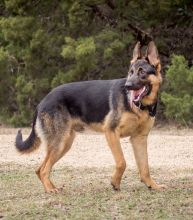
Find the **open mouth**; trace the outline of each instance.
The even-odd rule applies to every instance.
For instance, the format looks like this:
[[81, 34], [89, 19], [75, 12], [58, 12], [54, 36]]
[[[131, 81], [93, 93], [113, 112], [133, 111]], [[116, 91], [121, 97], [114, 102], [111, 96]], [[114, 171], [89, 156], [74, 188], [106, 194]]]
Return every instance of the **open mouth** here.
[[137, 102], [141, 101], [141, 99], [149, 93], [150, 89], [148, 85], [144, 86], [141, 88], [137, 90], [130, 90], [130, 103], [131, 107], [134, 101], [134, 103], [139, 103]]

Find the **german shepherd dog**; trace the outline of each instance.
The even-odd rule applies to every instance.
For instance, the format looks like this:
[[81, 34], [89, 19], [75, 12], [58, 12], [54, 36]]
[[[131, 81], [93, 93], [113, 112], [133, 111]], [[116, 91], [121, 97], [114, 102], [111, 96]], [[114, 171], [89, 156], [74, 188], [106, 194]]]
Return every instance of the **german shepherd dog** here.
[[47, 154], [42, 164], [35, 172], [43, 184], [46, 192], [58, 192], [58, 190], [50, 180], [50, 173], [53, 166], [71, 147], [77, 131], [82, 131], [86, 128], [92, 129], [98, 132], [103, 132], [113, 155], [116, 165], [112, 176], [111, 183], [115, 190], [119, 190], [122, 176], [126, 168], [126, 164], [120, 143], [120, 138], [130, 136], [130, 140], [132, 145], [141, 180], [150, 188], [155, 189], [160, 189], [166, 187], [163, 185], [158, 185], [150, 176], [147, 151], [147, 137], [154, 123], [156, 111], [158, 92], [162, 79], [160, 71], [161, 67], [157, 49], [153, 41], [148, 44], [145, 56], [141, 55], [141, 47], [139, 41], [135, 46], [127, 78], [116, 79], [112, 80], [96, 80], [70, 83], [59, 86], [52, 90], [39, 104], [36, 109], [31, 132], [27, 139], [23, 141], [21, 132], [19, 129], [16, 139], [16, 148], [21, 152], [28, 153], [39, 147], [41, 143], [45, 144], [47, 148]]

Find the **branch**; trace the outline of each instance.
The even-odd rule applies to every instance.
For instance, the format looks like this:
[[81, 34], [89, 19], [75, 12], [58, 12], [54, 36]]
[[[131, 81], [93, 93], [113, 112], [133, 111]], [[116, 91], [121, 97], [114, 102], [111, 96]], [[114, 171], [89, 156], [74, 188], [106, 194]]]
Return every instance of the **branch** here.
[[113, 10], [115, 9], [115, 2], [112, 0], [106, 0], [107, 5]]
[[134, 30], [137, 35], [137, 37], [136, 37], [139, 42], [140, 40], [141, 46], [146, 45], [151, 41], [153, 40], [153, 39], [152, 35], [149, 35], [151, 34], [143, 30], [138, 27], [133, 25], [130, 23], [128, 23], [128, 27], [133, 30]]
[[[104, 6], [100, 6], [94, 5], [96, 6], [90, 6], [93, 8], [93, 12], [99, 17], [100, 17], [100, 19], [105, 21], [113, 27], [116, 27], [118, 24], [117, 20], [110, 16], [109, 9], [111, 11], [114, 10], [116, 8], [113, 0], [106, 0], [106, 6], [107, 6], [109, 10], [104, 10]], [[136, 39], [140, 42], [142, 46], [145, 45], [146, 45], [150, 42], [149, 41], [153, 40], [153, 38], [150, 33], [147, 32], [132, 24], [128, 22], [127, 27], [128, 25], [128, 28], [124, 28], [124, 32], [133, 30], [136, 36]], [[122, 15], [119, 17], [124, 20], [128, 20], [128, 18]]]
[[[107, 10], [106, 10], [101, 6], [100, 6], [94, 5], [96, 6], [91, 6], [93, 10], [94, 13], [99, 17], [100, 17], [100, 19], [105, 21], [113, 27], [117, 26], [117, 21], [113, 18], [110, 16], [110, 12], [108, 13], [107, 14]], [[109, 9], [111, 10], [110, 7]]]

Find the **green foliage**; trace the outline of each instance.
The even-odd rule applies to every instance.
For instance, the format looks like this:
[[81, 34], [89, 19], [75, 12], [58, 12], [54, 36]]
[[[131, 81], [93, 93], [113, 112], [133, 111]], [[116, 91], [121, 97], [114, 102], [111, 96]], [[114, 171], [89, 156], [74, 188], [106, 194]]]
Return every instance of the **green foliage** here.
[[182, 124], [189, 125], [193, 123], [193, 113], [192, 115], [193, 109], [193, 67], [189, 68], [187, 62], [183, 56], [173, 56], [172, 60], [172, 64], [169, 67], [166, 73], [166, 81], [167, 79], [166, 91], [162, 93], [162, 97], [161, 95], [162, 100], [165, 105], [165, 114], [168, 119], [174, 119]]
[[[46, 0], [42, 1], [28, 0], [6, 0], [0, 2], [0, 99], [0, 121], [4, 120], [14, 125], [20, 126], [29, 125], [35, 108], [39, 102], [51, 89], [59, 84], [82, 80], [119, 78], [126, 76], [128, 70], [130, 57], [136, 38], [136, 30], [130, 27], [128, 24], [144, 29], [145, 31], [154, 30], [158, 27], [156, 34], [159, 35], [156, 39], [159, 49], [166, 50], [168, 39], [162, 32], [162, 25], [171, 25], [175, 19], [176, 30], [184, 25], [186, 30], [192, 25], [192, 21], [191, 4], [190, 0], [172, 0], [156, 1], [151, 0], [145, 1], [128, 1], [122, 0], [118, 1], [90, 0], [66, 0], [54, 1]], [[187, 55], [192, 54], [191, 46]], [[167, 33], [174, 33], [172, 32], [167, 29]], [[188, 43], [192, 41], [187, 38]], [[180, 35], [185, 31], [180, 31]], [[161, 34], [158, 33], [160, 28]]]

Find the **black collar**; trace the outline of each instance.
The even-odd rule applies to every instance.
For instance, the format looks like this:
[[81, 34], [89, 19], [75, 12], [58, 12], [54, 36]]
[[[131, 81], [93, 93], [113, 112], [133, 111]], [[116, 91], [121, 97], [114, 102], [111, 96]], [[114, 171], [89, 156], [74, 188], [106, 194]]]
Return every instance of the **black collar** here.
[[157, 109], [157, 102], [151, 105], [144, 106], [141, 102], [138, 102], [134, 104], [140, 109], [143, 110], [148, 110], [149, 112], [149, 114], [151, 117], [155, 117]]

